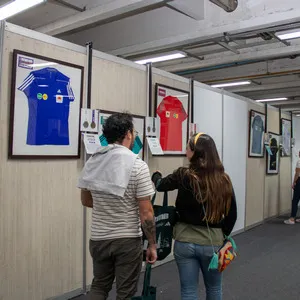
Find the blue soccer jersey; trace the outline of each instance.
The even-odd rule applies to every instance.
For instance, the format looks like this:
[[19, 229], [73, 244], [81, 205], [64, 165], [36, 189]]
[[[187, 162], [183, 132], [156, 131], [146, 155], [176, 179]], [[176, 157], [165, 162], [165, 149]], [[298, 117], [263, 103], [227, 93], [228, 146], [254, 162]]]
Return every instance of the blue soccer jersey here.
[[256, 115], [253, 120], [252, 127], [252, 149], [251, 149], [253, 154], [261, 154], [262, 152], [262, 142], [263, 134], [265, 129], [264, 127], [264, 123], [261, 117], [262, 116]]
[[27, 145], [69, 145], [69, 120], [70, 102], [75, 100], [73, 92], [70, 83], [70, 78], [69, 78], [54, 68], [44, 68], [39, 70], [31, 72], [24, 80], [18, 89], [23, 92], [27, 97], [29, 110], [27, 136]]

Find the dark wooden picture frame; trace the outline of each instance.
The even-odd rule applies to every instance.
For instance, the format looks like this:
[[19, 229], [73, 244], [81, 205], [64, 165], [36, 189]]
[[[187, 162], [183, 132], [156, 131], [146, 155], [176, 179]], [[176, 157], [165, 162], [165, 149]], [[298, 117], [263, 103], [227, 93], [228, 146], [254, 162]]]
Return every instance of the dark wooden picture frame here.
[[[248, 157], [251, 158], [264, 158], [265, 149], [264, 148], [264, 136], [266, 124], [266, 115], [263, 113], [254, 110], [250, 110], [249, 113], [249, 117], [248, 148]], [[253, 119], [257, 116], [261, 117], [257, 121], [258, 125], [255, 125], [257, 128], [255, 132], [254, 131], [253, 125], [254, 120]], [[256, 153], [252, 150], [257, 147], [260, 151], [260, 153], [254, 154]], [[253, 139], [259, 139], [260, 143], [260, 145], [257, 140], [255, 145]]]
[[[11, 159], [76, 159], [80, 158], [81, 139], [80, 130], [80, 115], [82, 106], [83, 96], [84, 74], [84, 67], [77, 65], [31, 53], [26, 52], [14, 49], [12, 56], [12, 69], [11, 92], [10, 121], [8, 158]], [[76, 137], [78, 136], [77, 144], [72, 154], [41, 154], [43, 150], [47, 149], [50, 152], [49, 146], [54, 148], [58, 145], [42, 145], [44, 147], [42, 151], [38, 151], [38, 154], [34, 154], [34, 149], [41, 150], [41, 145], [30, 145], [32, 147], [33, 153], [19, 154], [21, 153], [16, 154], [14, 150], [15, 137], [16, 133], [14, 129], [16, 120], [15, 121], [16, 115], [15, 111], [18, 103], [16, 103], [17, 81], [17, 76], [18, 68], [28, 69], [28, 77], [32, 71], [37, 71], [43, 68], [33, 70], [33, 63], [35, 59], [45, 61], [45, 65], [50, 64], [66, 67], [73, 68], [80, 71], [81, 78], [78, 78], [77, 81], [80, 82], [79, 92], [74, 95], [73, 90], [68, 87], [65, 89], [69, 89], [69, 98], [72, 93], [75, 100], [80, 98], [76, 105], [78, 105], [78, 114], [72, 118], [78, 122]], [[67, 95], [63, 95], [55, 100], [60, 99], [61, 102], [56, 103], [63, 103], [63, 98]], [[42, 100], [48, 100], [48, 95], [43, 93], [43, 97], [46, 95]], [[68, 123], [69, 133], [72, 124]], [[24, 83], [26, 86], [31, 80]], [[22, 56], [22, 60], [17, 60]], [[24, 143], [24, 147], [29, 145]], [[29, 112], [28, 114], [28, 120], [29, 118]], [[69, 115], [68, 117], [68, 121], [69, 123]]]
[[[188, 91], [172, 87], [158, 83], [156, 83], [155, 86], [155, 91], [154, 112], [154, 116], [156, 117], [158, 116], [157, 112], [158, 104], [158, 100], [160, 88], [163, 89], [174, 91], [174, 95], [178, 95], [178, 93], [181, 93], [187, 95], [188, 100], [187, 101], [187, 107], [186, 112], [187, 116], [186, 121], [186, 129], [183, 129], [182, 133], [182, 137], [184, 137], [183, 133], [185, 132], [186, 133], [185, 144], [187, 144], [189, 137], [189, 125], [191, 117], [190, 114], [191, 102], [191, 98], [190, 91]], [[182, 153], [178, 153], [177, 151], [172, 151], [175, 152], [169, 151], [164, 151], [164, 156], [177, 156], [181, 157], [186, 155], [186, 152], [185, 145], [182, 145], [183, 147]], [[176, 137], [177, 136], [173, 137], [176, 138]]]
[[279, 149], [280, 141], [280, 135], [272, 132], [267, 133], [270, 135], [272, 135], [273, 139], [275, 136], [276, 140], [276, 144], [278, 145], [273, 144], [272, 146], [272, 139], [270, 139], [270, 147], [272, 152], [272, 147], [274, 147], [274, 152], [275, 150], [275, 146], [277, 147], [276, 158], [275, 163], [276, 161], [276, 170], [271, 170], [270, 166], [272, 162], [271, 163], [271, 158], [267, 150], [266, 153], [267, 151], [266, 156], [267, 156], [266, 161], [266, 174], [269, 175], [278, 175], [279, 171], [280, 163], [280, 147]]
[[[143, 120], [143, 138], [142, 140], [143, 144], [142, 155], [142, 159], [144, 159], [145, 152], [146, 136], [146, 131], [145, 116], [138, 115], [134, 114], [132, 114], [132, 116], [134, 119], [138, 119]], [[111, 115], [118, 112], [115, 111], [112, 111], [99, 109], [100, 116], [102, 114], [100, 113], [107, 114]], [[99, 125], [101, 120], [101, 119], [99, 115]], [[99, 126], [99, 130], [100, 132], [100, 128]], [[119, 113], [121, 113], [123, 112], [119, 112]]]

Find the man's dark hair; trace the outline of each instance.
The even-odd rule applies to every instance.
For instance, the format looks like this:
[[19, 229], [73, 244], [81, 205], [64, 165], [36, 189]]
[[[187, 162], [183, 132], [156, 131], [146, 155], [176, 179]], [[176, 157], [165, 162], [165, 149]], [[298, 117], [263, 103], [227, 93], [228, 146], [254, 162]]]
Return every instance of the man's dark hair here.
[[116, 113], [112, 115], [105, 121], [105, 123], [103, 127], [103, 134], [109, 144], [115, 143], [117, 142], [121, 144], [129, 130], [132, 134], [133, 132], [133, 118], [131, 114], [127, 113]]

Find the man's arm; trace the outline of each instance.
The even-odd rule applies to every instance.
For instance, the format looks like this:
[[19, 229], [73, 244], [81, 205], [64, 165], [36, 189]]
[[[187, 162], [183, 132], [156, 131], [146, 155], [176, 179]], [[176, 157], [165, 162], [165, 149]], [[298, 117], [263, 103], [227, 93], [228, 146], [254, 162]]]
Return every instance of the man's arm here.
[[153, 208], [150, 197], [149, 195], [148, 197], [138, 198], [139, 208], [141, 223], [144, 233], [146, 236], [149, 244], [148, 247], [146, 255], [146, 259], [147, 263], [153, 264], [156, 262], [157, 258], [156, 236], [156, 228]]
[[142, 228], [146, 236], [150, 246], [152, 245], [156, 245], [156, 229], [154, 215], [153, 207], [151, 202], [150, 195], [149, 197], [139, 198], [138, 200], [139, 206], [139, 210]]
[[81, 199], [82, 205], [86, 207], [93, 208], [93, 199], [90, 191], [86, 190], [81, 190]]

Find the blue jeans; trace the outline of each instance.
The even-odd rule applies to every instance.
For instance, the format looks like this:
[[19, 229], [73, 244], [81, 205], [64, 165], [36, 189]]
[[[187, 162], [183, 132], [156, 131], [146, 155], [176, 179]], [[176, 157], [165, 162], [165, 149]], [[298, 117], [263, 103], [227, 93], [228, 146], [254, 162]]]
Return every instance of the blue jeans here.
[[205, 246], [189, 243], [183, 243], [175, 240], [174, 253], [175, 259], [178, 267], [181, 285], [181, 300], [198, 300], [199, 298], [198, 292], [199, 276], [199, 272], [201, 268], [206, 289], [206, 300], [222, 300], [222, 273], [218, 272], [218, 270], [212, 270], [208, 271], [209, 264], [213, 255], [211, 246]]

